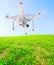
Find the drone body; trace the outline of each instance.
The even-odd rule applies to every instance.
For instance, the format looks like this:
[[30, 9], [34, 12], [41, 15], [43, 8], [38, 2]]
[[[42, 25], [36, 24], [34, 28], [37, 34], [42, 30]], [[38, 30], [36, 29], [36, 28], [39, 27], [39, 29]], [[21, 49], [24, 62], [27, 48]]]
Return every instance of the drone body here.
[[[20, 15], [12, 16], [9, 17], [7, 14], [6, 19], [9, 20], [13, 20], [13, 28], [12, 26], [13, 30], [15, 30], [14, 23], [15, 22], [17, 22], [18, 25], [22, 26], [23, 29], [24, 27], [26, 31], [26, 27], [27, 29], [30, 25], [29, 26], [28, 22], [32, 22], [32, 31], [34, 31], [34, 25], [33, 18], [38, 18], [43, 15], [41, 14], [43, 13], [38, 13], [38, 15], [31, 15], [29, 14], [27, 15], [24, 13], [23, 4], [21, 1], [20, 3], [18, 2], [17, 4], [20, 10]], [[27, 34], [27, 32], [24, 33]]]

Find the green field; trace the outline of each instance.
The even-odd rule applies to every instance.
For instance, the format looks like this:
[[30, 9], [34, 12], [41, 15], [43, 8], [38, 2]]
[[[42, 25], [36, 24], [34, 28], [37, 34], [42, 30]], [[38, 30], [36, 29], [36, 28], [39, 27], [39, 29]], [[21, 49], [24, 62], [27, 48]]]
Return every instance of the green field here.
[[0, 37], [0, 65], [54, 65], [54, 35], [32, 35], [30, 36], [20, 36], [6, 37]]

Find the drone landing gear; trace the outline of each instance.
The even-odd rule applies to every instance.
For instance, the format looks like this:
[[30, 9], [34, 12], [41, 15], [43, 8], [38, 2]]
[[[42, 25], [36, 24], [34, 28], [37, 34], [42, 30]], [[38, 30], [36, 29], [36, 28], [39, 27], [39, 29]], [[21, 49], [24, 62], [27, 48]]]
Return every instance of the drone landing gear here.
[[11, 30], [16, 30], [14, 28]]
[[16, 21], [13, 21], [13, 25], [12, 30], [16, 30], [14, 28], [14, 22]]
[[27, 33], [24, 34], [27, 35]]
[[31, 30], [34, 31], [34, 29]]

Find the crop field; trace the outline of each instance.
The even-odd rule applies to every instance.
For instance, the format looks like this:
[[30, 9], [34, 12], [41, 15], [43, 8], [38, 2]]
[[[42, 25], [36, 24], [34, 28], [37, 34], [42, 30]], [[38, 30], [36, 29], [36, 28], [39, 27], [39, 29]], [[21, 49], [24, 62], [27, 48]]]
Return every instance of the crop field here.
[[54, 65], [54, 35], [29, 35], [27, 36], [20, 36], [6, 37], [0, 37], [0, 65]]

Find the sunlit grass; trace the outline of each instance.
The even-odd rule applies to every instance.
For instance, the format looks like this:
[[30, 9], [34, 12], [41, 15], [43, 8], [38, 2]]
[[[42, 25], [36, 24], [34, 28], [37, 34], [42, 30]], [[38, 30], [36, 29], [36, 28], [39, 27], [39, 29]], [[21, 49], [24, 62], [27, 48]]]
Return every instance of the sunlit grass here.
[[11, 37], [4, 37], [0, 38], [0, 65], [54, 65], [54, 35], [33, 35], [29, 36], [19, 36], [19, 37], [17, 36], [13, 37], [15, 36]]

